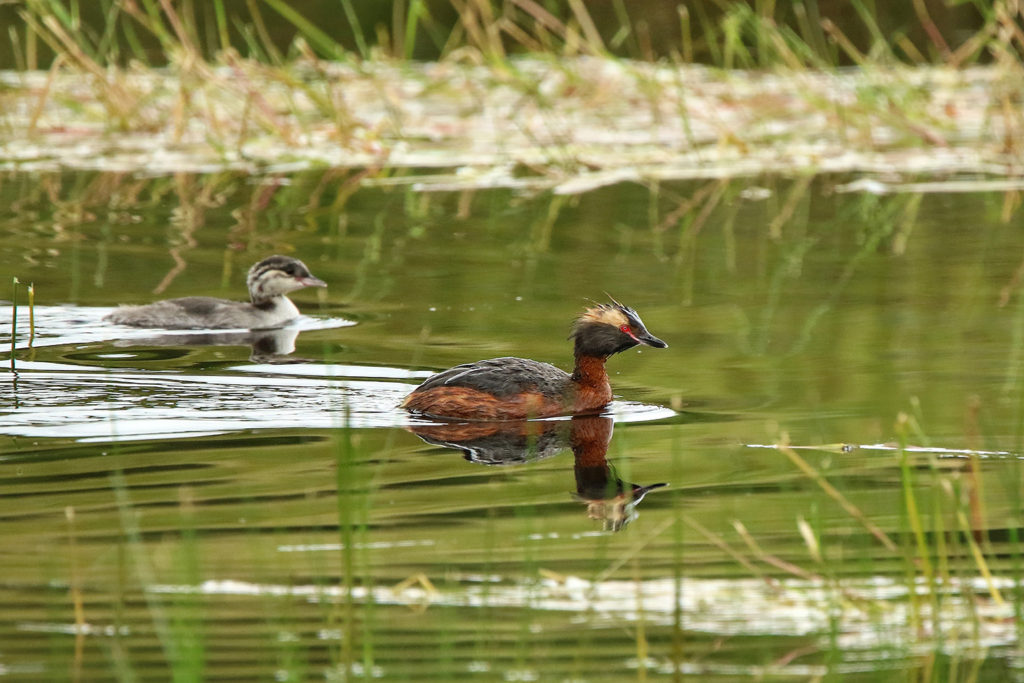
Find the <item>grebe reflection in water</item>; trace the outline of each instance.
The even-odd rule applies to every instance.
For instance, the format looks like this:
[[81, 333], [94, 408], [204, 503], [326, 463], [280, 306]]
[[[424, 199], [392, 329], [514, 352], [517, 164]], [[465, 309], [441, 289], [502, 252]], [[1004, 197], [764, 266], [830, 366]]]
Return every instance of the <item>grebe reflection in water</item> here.
[[622, 481], [606, 457], [613, 430], [613, 419], [601, 416], [577, 416], [567, 420], [450, 423], [430, 425], [414, 425], [408, 428], [428, 443], [462, 451], [466, 459], [472, 462], [490, 465], [510, 465], [521, 464], [552, 456], [571, 448], [574, 457], [575, 491], [572, 497], [586, 505], [588, 517], [602, 522], [605, 531], [619, 531], [636, 517], [636, 507], [648, 492], [667, 485], [663, 482], [644, 486]]
[[144, 337], [133, 337], [119, 340], [113, 345], [119, 348], [144, 347], [154, 346], [165, 347], [249, 346], [251, 350], [249, 360], [254, 363], [269, 364], [294, 364], [312, 362], [307, 359], [293, 356], [296, 346], [296, 341], [301, 330], [294, 327], [266, 330], [244, 330], [221, 332], [173, 332]]

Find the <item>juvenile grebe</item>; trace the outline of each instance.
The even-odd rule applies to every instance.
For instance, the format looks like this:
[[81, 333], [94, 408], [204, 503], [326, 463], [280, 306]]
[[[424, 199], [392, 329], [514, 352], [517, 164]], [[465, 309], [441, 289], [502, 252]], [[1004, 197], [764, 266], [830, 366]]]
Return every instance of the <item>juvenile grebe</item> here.
[[286, 297], [287, 293], [309, 286], [326, 287], [326, 283], [312, 275], [304, 263], [294, 258], [280, 255], [273, 255], [253, 265], [246, 276], [251, 302], [238, 302], [212, 297], [187, 297], [167, 300], [139, 306], [123, 306], [106, 316], [106, 321], [136, 327], [174, 329], [266, 329], [279, 327], [299, 316], [299, 309]]
[[664, 349], [668, 345], [648, 332], [635, 310], [614, 301], [588, 308], [575, 322], [570, 338], [574, 340], [575, 367], [572, 375], [550, 364], [521, 358], [505, 357], [459, 365], [429, 377], [404, 400], [402, 407], [412, 412], [437, 417], [470, 420], [505, 420], [600, 412], [612, 399], [611, 387], [604, 367], [607, 357], [640, 344]]

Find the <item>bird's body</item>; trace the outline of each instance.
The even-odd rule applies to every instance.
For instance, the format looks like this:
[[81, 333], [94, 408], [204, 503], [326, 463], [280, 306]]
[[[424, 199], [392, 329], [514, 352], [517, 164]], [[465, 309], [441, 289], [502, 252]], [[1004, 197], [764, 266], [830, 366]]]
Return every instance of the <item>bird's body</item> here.
[[575, 365], [571, 374], [547, 363], [522, 358], [506, 357], [484, 360], [456, 366], [429, 377], [404, 400], [403, 407], [412, 412], [434, 417], [470, 420], [504, 420], [599, 412], [612, 400], [612, 391], [603, 365], [609, 356], [640, 344], [662, 349], [668, 345], [649, 334], [635, 311], [618, 303], [597, 305], [589, 309], [577, 320], [573, 330]]
[[104, 318], [109, 322], [143, 328], [182, 329], [270, 329], [280, 327], [299, 316], [299, 310], [286, 294], [301, 288], [311, 286], [323, 287], [327, 284], [312, 275], [304, 263], [291, 257], [276, 255], [262, 260], [251, 268], [247, 277], [250, 302], [238, 302], [220, 298], [197, 296], [166, 300], [139, 306], [122, 306]]

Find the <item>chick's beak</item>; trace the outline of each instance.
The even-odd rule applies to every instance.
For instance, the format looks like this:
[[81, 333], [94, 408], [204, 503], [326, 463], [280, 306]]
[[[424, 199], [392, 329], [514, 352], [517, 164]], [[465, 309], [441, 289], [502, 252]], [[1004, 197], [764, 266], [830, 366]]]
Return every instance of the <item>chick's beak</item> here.
[[304, 286], [309, 287], [327, 287], [327, 283], [318, 278], [311, 275], [307, 277], [302, 277], [296, 278], [297, 282]]

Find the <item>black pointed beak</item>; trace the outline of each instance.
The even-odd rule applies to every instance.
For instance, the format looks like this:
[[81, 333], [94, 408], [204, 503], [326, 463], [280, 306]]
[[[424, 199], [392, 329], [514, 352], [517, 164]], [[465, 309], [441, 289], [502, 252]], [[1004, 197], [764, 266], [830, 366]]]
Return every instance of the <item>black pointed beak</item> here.
[[664, 482], [645, 486], [641, 486], [636, 484], [631, 484], [632, 490], [632, 500], [634, 504], [639, 503], [644, 498], [646, 494], [652, 490], [665, 487], [669, 484]]
[[667, 343], [655, 337], [645, 330], [642, 334], [636, 335], [637, 340], [644, 344], [654, 348], [665, 348], [669, 347]]

